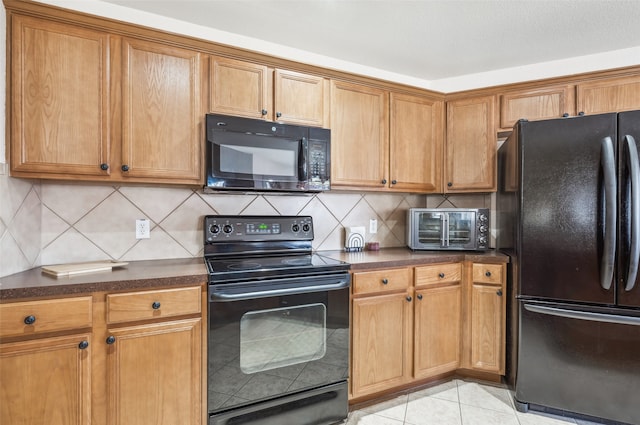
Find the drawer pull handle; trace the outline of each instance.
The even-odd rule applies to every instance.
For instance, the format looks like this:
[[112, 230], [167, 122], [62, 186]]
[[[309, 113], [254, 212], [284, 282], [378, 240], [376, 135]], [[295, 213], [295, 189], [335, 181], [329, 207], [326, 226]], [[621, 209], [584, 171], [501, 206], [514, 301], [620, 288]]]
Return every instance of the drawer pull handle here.
[[156, 301], [152, 303], [152, 307], [154, 310], [158, 310], [161, 306], [161, 303]]
[[485, 274], [486, 277], [490, 277], [491, 276], [491, 272], [489, 271], [488, 270]]
[[445, 276], [445, 274], [441, 272], [441, 274], [440, 272], [438, 276], [441, 278], [444, 278]]
[[36, 317], [32, 315], [28, 315], [30, 316], [25, 317], [24, 322], [27, 325], [31, 325], [35, 323], [36, 321]]
[[501, 289], [500, 289], [496, 291], [496, 293], [498, 296], [502, 296], [503, 293]]
[[420, 301], [421, 300], [423, 299], [423, 295], [422, 294], [418, 294], [417, 297]]
[[78, 348], [82, 350], [86, 349], [89, 345], [89, 342], [85, 340], [84, 340], [79, 343]]
[[382, 283], [386, 285], [387, 283], [388, 285], [388, 279], [384, 278], [383, 280], [382, 278]]
[[406, 299], [409, 303], [410, 302], [412, 301], [412, 297], [411, 296], [407, 296]]
[[110, 336], [106, 338], [106, 343], [109, 345], [114, 344], [116, 340], [116, 338], [112, 335], [110, 335]]

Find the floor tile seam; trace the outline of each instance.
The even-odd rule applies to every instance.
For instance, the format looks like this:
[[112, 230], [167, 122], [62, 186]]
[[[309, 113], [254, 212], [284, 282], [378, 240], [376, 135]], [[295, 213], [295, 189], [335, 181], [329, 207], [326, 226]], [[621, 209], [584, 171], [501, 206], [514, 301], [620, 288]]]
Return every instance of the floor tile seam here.
[[[510, 413], [504, 410], [499, 410], [482, 406], [480, 406], [473, 404], [465, 403], [461, 401], [458, 403], [462, 406], [467, 406], [480, 409], [498, 413], [506, 414]], [[516, 411], [512, 407], [511, 412], [512, 414], [517, 417]]]

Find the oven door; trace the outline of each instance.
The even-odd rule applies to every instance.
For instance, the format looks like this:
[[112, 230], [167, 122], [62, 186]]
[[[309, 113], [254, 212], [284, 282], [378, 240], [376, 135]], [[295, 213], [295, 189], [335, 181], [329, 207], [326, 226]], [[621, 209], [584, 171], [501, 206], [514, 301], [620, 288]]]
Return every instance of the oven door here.
[[258, 281], [247, 283], [209, 285], [209, 380], [208, 385], [210, 424], [296, 424], [301, 416], [311, 418], [318, 424], [333, 423], [346, 417], [348, 407], [347, 394], [349, 335], [349, 273], [342, 273], [335, 275]]

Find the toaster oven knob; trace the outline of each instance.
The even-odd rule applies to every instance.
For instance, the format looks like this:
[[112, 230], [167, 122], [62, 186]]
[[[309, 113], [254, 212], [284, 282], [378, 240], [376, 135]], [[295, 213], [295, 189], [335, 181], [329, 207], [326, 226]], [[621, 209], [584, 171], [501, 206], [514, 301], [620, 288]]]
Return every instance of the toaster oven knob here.
[[487, 226], [483, 225], [482, 224], [479, 228], [479, 232], [482, 233], [486, 233], [487, 231]]
[[478, 218], [480, 222], [485, 222], [487, 221], [487, 217], [486, 214], [479, 214]]
[[481, 245], [486, 245], [487, 241], [488, 240], [484, 237], [480, 237], [478, 240]]
[[231, 225], [227, 224], [228, 225], [224, 225], [223, 230], [223, 231], [225, 234], [229, 234], [233, 232], [233, 227]]

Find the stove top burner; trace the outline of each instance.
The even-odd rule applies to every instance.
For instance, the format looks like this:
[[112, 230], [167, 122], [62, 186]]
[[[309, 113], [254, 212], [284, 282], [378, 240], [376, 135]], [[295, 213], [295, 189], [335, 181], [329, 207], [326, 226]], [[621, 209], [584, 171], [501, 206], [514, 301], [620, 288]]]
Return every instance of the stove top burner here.
[[238, 263], [233, 263], [226, 266], [230, 270], [250, 270], [257, 269], [261, 267], [261, 264], [257, 263], [249, 262], [242, 262]]
[[305, 265], [309, 264], [309, 259], [305, 257], [306, 258], [287, 258], [282, 260], [283, 265], [284, 264], [291, 265]]

